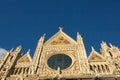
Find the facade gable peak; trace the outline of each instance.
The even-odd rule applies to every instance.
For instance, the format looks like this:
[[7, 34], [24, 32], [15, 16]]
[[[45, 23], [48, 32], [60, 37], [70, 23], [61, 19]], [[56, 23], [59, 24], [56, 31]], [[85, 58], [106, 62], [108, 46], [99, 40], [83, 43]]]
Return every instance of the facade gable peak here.
[[21, 57], [17, 62], [18, 63], [28, 63], [32, 62], [32, 60], [30, 54], [30, 49], [29, 49], [26, 54]]
[[76, 41], [74, 40], [69, 36], [65, 33], [63, 31], [61, 27], [60, 27], [58, 32], [54, 35], [47, 41], [46, 41], [44, 45], [65, 45], [63, 44], [67, 45], [72, 44], [76, 44]]
[[105, 60], [103, 56], [101, 55], [96, 51], [95, 50], [92, 46], [92, 50], [88, 58], [88, 60], [92, 61], [90, 60], [95, 61], [101, 61]]

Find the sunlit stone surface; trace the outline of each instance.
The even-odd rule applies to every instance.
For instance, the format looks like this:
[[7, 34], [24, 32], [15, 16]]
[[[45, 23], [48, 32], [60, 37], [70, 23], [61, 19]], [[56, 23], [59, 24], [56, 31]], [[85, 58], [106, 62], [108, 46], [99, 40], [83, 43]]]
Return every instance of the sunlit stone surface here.
[[84, 46], [83, 40], [80, 34], [78, 32], [77, 35], [77, 40], [72, 39], [72, 38], [62, 31], [62, 28], [60, 28], [60, 30], [54, 35], [49, 39], [45, 41], [45, 39], [44, 41], [45, 35], [44, 35], [39, 39], [33, 58], [31, 58], [30, 54], [30, 50], [27, 51], [26, 54], [22, 55], [21, 54], [22, 47], [20, 46], [14, 49], [12, 49], [8, 52], [5, 53], [2, 57], [0, 63], [0, 80], [52, 80], [50, 79], [57, 80], [102, 80], [120, 80], [120, 52], [119, 48], [112, 45], [113, 44], [108, 45], [104, 42], [101, 43], [100, 53], [98, 53], [92, 46], [92, 50], [89, 56], [87, 58], [86, 51], [86, 50]]

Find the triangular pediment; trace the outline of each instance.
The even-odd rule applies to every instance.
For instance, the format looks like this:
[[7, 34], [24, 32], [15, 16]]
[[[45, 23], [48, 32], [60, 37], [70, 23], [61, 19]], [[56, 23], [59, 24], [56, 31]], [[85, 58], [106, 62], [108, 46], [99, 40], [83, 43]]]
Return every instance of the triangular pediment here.
[[32, 60], [29, 54], [28, 53], [24, 55], [16, 62], [19, 63], [31, 63], [32, 61]]
[[76, 41], [74, 40], [65, 33], [64, 32], [60, 30], [59, 32], [58, 32], [52, 37], [47, 41], [46, 40], [45, 45], [65, 45], [76, 44]]
[[97, 52], [93, 50], [90, 54], [88, 58], [88, 60], [89, 60], [92, 61], [90, 60], [95, 61], [101, 61], [105, 60], [104, 57]]

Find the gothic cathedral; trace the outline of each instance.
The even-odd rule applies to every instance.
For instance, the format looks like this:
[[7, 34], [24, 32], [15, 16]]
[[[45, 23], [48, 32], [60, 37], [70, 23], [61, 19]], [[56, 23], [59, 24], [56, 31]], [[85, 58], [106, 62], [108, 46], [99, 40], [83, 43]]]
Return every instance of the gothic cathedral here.
[[82, 37], [81, 36], [78, 32], [77, 35], [77, 39], [75, 40], [73, 39], [65, 33], [63, 31], [61, 27], [58, 32], [49, 39], [46, 41], [44, 40], [45, 36], [44, 34], [39, 40], [33, 57], [32, 59], [30, 55], [30, 50], [27, 51], [26, 54], [22, 55], [21, 52], [22, 48], [23, 47], [19, 46], [15, 49], [11, 49], [11, 50], [4, 54], [0, 61], [0, 80], [120, 80], [120, 50], [119, 48], [112, 45], [113, 44], [108, 45], [104, 42], [101, 43], [101, 47], [100, 52], [99, 54], [92, 46], [92, 50], [89, 56], [87, 57], [86, 49], [85, 48]]

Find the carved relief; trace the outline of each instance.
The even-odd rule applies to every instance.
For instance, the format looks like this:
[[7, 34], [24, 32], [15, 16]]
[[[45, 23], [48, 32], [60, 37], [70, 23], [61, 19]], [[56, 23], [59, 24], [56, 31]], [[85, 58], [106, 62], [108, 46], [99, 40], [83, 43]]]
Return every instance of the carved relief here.
[[30, 63], [32, 60], [29, 54], [28, 53], [24, 55], [17, 61], [17, 63], [21, 63], [25, 62], [26, 63]]
[[18, 62], [29, 62], [31, 61], [27, 58], [29, 57], [24, 57], [23, 59]]
[[70, 44], [70, 42], [62, 36], [58, 36], [55, 40], [50, 43], [52, 45], [59, 45]]
[[101, 60], [102, 58], [97, 55], [94, 54], [91, 58], [91, 60]]
[[27, 57], [23, 57], [20, 61], [19, 59], [18, 63], [26, 62], [30, 62], [29, 58], [26, 56]]
[[98, 53], [94, 50], [93, 50], [90, 55], [89, 54], [88, 60], [94, 60], [98, 61], [105, 60], [103, 56]]

